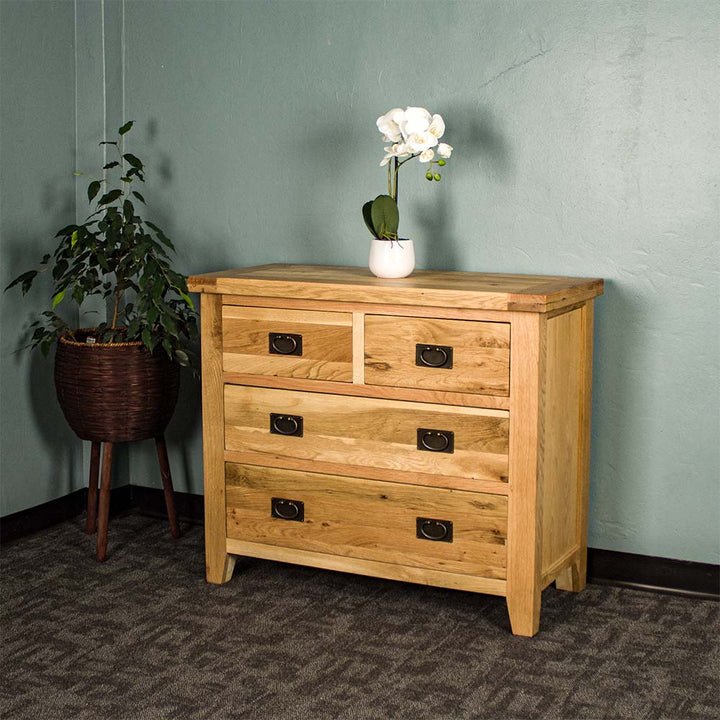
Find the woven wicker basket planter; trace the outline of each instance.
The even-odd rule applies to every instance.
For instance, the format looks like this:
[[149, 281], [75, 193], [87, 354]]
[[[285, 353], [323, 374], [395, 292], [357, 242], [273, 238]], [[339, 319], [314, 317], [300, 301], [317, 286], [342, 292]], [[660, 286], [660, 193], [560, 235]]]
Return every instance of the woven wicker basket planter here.
[[106, 442], [137, 441], [157, 437], [163, 434], [176, 406], [179, 386], [179, 367], [162, 352], [150, 354], [140, 342], [87, 344], [84, 340], [93, 334], [92, 328], [75, 331], [76, 342], [64, 336], [58, 343], [55, 362], [55, 382], [58, 401], [71, 428], [83, 440]]

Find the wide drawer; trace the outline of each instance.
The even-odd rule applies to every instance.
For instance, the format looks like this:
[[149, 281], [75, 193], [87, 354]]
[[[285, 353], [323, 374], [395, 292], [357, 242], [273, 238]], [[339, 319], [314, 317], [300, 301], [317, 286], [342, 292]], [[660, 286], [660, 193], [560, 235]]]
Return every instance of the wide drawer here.
[[[362, 468], [370, 468], [412, 474], [416, 473], [500, 482], [508, 482], [508, 412], [504, 411], [359, 397], [350, 398], [334, 395], [241, 386], [225, 385], [225, 446], [227, 450], [255, 453], [261, 463], [263, 456], [291, 460], [295, 458], [351, 467], [348, 474], [363, 475]], [[320, 468], [332, 472], [345, 472], [334, 468]]]
[[234, 539], [323, 553], [498, 579], [506, 578], [507, 496], [431, 488], [322, 474], [228, 463], [226, 467], [227, 537]]
[[307, 378], [346, 382], [352, 382], [352, 313], [304, 311], [224, 305], [222, 313], [223, 371], [293, 378]]
[[365, 380], [366, 384], [507, 396], [509, 392], [510, 325], [506, 323], [368, 315], [365, 318]]

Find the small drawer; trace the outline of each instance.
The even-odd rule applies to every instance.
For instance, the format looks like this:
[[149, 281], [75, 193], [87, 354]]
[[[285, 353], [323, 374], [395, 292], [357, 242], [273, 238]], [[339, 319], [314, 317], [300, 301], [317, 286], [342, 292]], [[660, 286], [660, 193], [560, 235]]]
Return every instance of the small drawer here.
[[506, 578], [507, 496], [431, 488], [323, 474], [228, 463], [226, 467], [227, 536], [233, 539], [403, 565], [499, 579]]
[[[320, 470], [335, 473], [338, 466], [352, 466], [351, 474], [363, 475], [368, 467], [376, 470], [371, 476], [382, 480], [417, 474], [499, 482], [508, 482], [509, 411], [461, 407], [360, 397], [349, 398], [335, 395], [243, 386], [225, 385], [225, 446], [227, 450], [275, 458], [291, 464], [294, 459], [332, 464]], [[273, 418], [285, 419], [279, 429], [273, 425]]]
[[287, 310], [224, 305], [222, 313], [223, 359], [223, 371], [259, 375], [352, 382], [352, 313]]
[[509, 393], [510, 325], [506, 323], [369, 315], [365, 316], [365, 384], [507, 396]]

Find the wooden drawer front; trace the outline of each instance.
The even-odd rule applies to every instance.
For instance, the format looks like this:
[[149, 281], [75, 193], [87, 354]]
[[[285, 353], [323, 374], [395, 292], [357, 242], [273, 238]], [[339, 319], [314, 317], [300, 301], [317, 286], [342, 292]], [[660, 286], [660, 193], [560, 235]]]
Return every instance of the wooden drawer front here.
[[[507, 496], [449, 490], [230, 463], [226, 467], [227, 493], [227, 534], [229, 538], [324, 553], [500, 579], [506, 578]], [[452, 525], [452, 542], [417, 538], [418, 518], [436, 519]], [[272, 516], [273, 498], [302, 503], [302, 521], [288, 520]]]
[[[505, 323], [367, 315], [365, 319], [365, 383], [370, 384], [508, 396], [509, 387], [510, 325]], [[417, 364], [418, 345], [438, 346], [452, 348], [452, 367], [429, 367]], [[431, 362], [437, 362], [436, 358], [429, 357]]]
[[[506, 482], [508, 470], [508, 411], [491, 410], [358, 397], [349, 398], [326, 394], [225, 385], [226, 450], [258, 453], [272, 457], [293, 458], [353, 466], [352, 474], [363, 474], [360, 469], [367, 466], [395, 471]], [[437, 452], [418, 449], [419, 430], [453, 432], [453, 452]], [[271, 433], [271, 414], [302, 417], [302, 437]], [[323, 471], [343, 473], [343, 469], [327, 468]]]
[[[320, 379], [352, 383], [352, 313], [347, 313], [255, 308], [225, 305], [222, 312], [223, 324], [223, 369], [227, 372], [233, 372], [284, 377]], [[271, 352], [271, 334], [300, 336], [301, 354], [278, 354]]]

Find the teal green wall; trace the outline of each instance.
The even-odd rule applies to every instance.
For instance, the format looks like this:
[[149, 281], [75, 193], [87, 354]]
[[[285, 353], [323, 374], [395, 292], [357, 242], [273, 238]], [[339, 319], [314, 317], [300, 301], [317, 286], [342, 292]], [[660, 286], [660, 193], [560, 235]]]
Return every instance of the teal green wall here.
[[[720, 561], [717, 521], [720, 467], [718, 288], [720, 213], [718, 205], [718, 58], [720, 51], [720, 5], [710, 0], [689, 3], [477, 0], [470, 2], [147, 2], [106, 2], [108, 78], [124, 90], [124, 116], [139, 121], [130, 141], [151, 168], [146, 196], [155, 218], [177, 242], [180, 268], [189, 273], [274, 261], [361, 265], [367, 262], [368, 242], [359, 210], [362, 203], [384, 189], [381, 146], [374, 119], [390, 107], [419, 104], [444, 114], [455, 153], [441, 184], [426, 183], [417, 164], [402, 169], [401, 230], [416, 241], [419, 267], [605, 277], [607, 294], [597, 302], [590, 539], [592, 547], [709, 562]], [[195, 493], [202, 490], [198, 387], [188, 382], [168, 436], [177, 488]], [[152, 447], [132, 447], [128, 467], [132, 484], [160, 486]], [[87, 53], [79, 58], [78, 86], [97, 87], [97, 64]], [[78, 3], [80, 32], [92, 37], [99, 3]], [[98, 118], [98, 103], [89, 95], [82, 109]]]
[[[74, 15], [72, 3], [48, 3], [5, 0], [0, 1], [0, 284], [3, 289], [18, 274], [31, 268], [48, 250], [49, 240], [58, 228], [75, 220], [73, 171], [75, 160], [75, 118]], [[24, 298], [16, 290], [0, 296], [0, 514], [6, 515], [61, 496], [82, 487], [82, 445], [66, 426], [55, 397], [51, 362], [38, 355], [15, 354], [21, 334], [33, 312], [45, 311], [49, 284], [42, 279], [37, 284], [37, 290]]]

